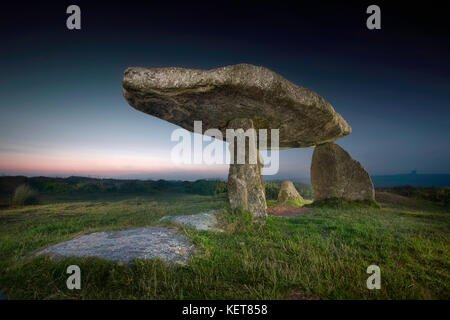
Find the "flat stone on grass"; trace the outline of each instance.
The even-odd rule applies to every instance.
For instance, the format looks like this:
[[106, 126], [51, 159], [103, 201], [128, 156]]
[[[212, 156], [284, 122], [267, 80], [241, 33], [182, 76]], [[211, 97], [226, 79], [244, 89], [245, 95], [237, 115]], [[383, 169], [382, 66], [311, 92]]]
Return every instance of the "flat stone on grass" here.
[[201, 231], [224, 231], [217, 227], [218, 223], [216, 216], [216, 214], [220, 210], [210, 210], [212, 211], [198, 213], [198, 214], [187, 215], [169, 216], [165, 216], [160, 219], [160, 221], [171, 221], [178, 224], [189, 226]]
[[98, 232], [90, 234], [52, 246], [38, 253], [38, 255], [45, 254], [58, 257], [97, 257], [116, 262], [132, 263], [135, 259], [150, 260], [155, 258], [159, 258], [171, 263], [184, 264], [188, 261], [193, 251], [193, 246], [186, 237], [182, 236], [162, 227], [148, 227], [119, 231], [114, 231]]

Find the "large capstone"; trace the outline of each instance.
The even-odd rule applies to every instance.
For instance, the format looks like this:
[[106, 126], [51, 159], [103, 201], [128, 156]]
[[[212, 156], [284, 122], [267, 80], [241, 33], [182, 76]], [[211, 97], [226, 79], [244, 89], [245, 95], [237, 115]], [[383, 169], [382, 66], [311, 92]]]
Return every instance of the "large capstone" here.
[[286, 180], [281, 183], [281, 187], [279, 192], [278, 195], [278, 203], [283, 204], [291, 200], [297, 203], [297, 204], [301, 204], [305, 201], [303, 199], [296, 189], [292, 181]]
[[[242, 164], [236, 163], [238, 159], [238, 150], [237, 141], [230, 142], [230, 154], [233, 162], [230, 164], [227, 187], [229, 200], [231, 208], [238, 208], [250, 211], [257, 220], [263, 220], [267, 218], [267, 207], [265, 197], [264, 185], [261, 174], [262, 162], [254, 141], [250, 139], [246, 139], [245, 148], [245, 163]], [[236, 119], [231, 121], [229, 125], [231, 129], [241, 129], [246, 130], [253, 128], [253, 122], [248, 119]], [[256, 163], [251, 164], [250, 158], [251, 152], [256, 152]]]
[[350, 200], [363, 200], [374, 199], [375, 195], [374, 187], [371, 179], [369, 175], [362, 165], [351, 157], [346, 151], [339, 146], [333, 143], [327, 143], [316, 147], [313, 154], [311, 166], [311, 181], [314, 191], [314, 200], [320, 200], [334, 198], [344, 198]]
[[327, 101], [311, 90], [295, 85], [269, 69], [247, 64], [240, 64], [209, 70], [202, 70], [179, 68], [148, 68], [135, 67], [126, 69], [123, 80], [123, 94], [131, 106], [143, 112], [180, 126], [190, 131], [194, 131], [194, 121], [202, 121], [203, 129], [220, 129], [225, 139], [225, 130], [229, 127], [229, 122], [237, 118], [252, 119], [255, 129], [279, 129], [279, 147], [284, 148], [309, 147], [333, 141], [351, 133], [351, 128]]

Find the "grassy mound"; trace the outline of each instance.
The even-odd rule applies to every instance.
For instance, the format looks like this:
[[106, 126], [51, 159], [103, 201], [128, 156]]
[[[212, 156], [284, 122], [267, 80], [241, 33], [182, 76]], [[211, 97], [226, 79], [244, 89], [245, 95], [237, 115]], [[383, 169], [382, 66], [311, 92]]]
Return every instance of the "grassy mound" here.
[[319, 200], [315, 201], [310, 204], [305, 205], [306, 207], [315, 208], [334, 208], [341, 209], [362, 208], [371, 208], [380, 209], [381, 207], [376, 201], [371, 199], [369, 200], [350, 200], [342, 198], [332, 198], [328, 199]]

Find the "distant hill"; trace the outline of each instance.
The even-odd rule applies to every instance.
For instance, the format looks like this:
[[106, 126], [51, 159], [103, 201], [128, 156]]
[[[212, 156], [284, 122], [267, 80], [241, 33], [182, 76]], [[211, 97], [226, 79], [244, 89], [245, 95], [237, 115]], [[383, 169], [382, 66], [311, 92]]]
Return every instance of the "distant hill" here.
[[[0, 194], [11, 194], [20, 184], [28, 184], [32, 187], [41, 192], [152, 192], [182, 192], [204, 194], [211, 194], [225, 192], [226, 188], [226, 182], [218, 179], [203, 179], [195, 181], [169, 180], [108, 179], [103, 179], [71, 176], [67, 178], [42, 177], [8, 176], [0, 176]], [[371, 176], [375, 187], [382, 188], [410, 186], [413, 187], [450, 187], [450, 174], [418, 174], [414, 172], [409, 174]], [[265, 180], [267, 186], [272, 183], [279, 184], [281, 180]], [[297, 187], [301, 188], [309, 186], [309, 184], [297, 183]]]
[[[227, 185], [225, 181], [220, 180], [202, 179], [194, 181], [167, 180], [105, 179], [81, 177], [72, 176], [67, 178], [35, 177], [15, 176], [0, 176], [0, 196], [7, 197], [11, 196], [16, 188], [22, 184], [26, 184], [40, 193], [52, 194], [59, 193], [138, 193], [154, 194], [160, 192], [171, 193], [183, 193], [205, 195], [221, 195], [227, 193]], [[281, 183], [280, 181], [265, 181], [267, 199], [277, 199]], [[312, 188], [310, 185], [295, 183], [295, 186], [302, 196], [306, 198], [312, 198], [313, 194]]]
[[106, 192], [129, 193], [143, 192], [146, 193], [166, 192], [181, 193], [188, 193], [208, 195], [223, 193], [227, 183], [221, 181], [211, 180], [184, 181], [148, 180], [114, 179], [102, 179], [72, 176], [67, 178], [37, 177], [13, 176], [2, 176], [0, 179], [0, 194], [12, 194], [19, 185], [26, 184], [39, 192], [50, 193], [79, 192], [84, 193]]
[[425, 187], [450, 187], [450, 174], [418, 174], [413, 171], [412, 173], [408, 174], [390, 175], [386, 175], [372, 176], [372, 180], [375, 187], [391, 187], [402, 186]]

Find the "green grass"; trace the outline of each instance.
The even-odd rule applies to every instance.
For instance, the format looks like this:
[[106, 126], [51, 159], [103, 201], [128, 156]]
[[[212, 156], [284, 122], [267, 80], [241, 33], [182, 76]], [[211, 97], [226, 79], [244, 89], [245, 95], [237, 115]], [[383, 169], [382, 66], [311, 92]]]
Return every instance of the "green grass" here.
[[[293, 218], [270, 216], [265, 226], [254, 225], [248, 213], [227, 210], [219, 217], [227, 232], [198, 232], [188, 228], [179, 228], [178, 232], [185, 234], [197, 247], [196, 253], [187, 266], [172, 266], [160, 261], [137, 261], [130, 267], [95, 258], [76, 258], [54, 259], [33, 256], [35, 252], [47, 246], [87, 233], [103, 230], [114, 230], [156, 225], [163, 215], [190, 214], [206, 210], [226, 207], [226, 199], [222, 197], [186, 195], [140, 195], [117, 198], [97, 198], [86, 201], [76, 198], [43, 199], [44, 204], [0, 211], [0, 289], [11, 299], [284, 299], [295, 295], [323, 299], [450, 299], [450, 223], [449, 208], [426, 202], [415, 201], [408, 205], [384, 204], [382, 209], [365, 206], [338, 208], [330, 206], [316, 207], [304, 215]], [[82, 271], [82, 289], [71, 291], [66, 288], [66, 267], [72, 264], [78, 264]], [[381, 268], [381, 290], [367, 290], [366, 285], [366, 268], [374, 263]]]
[[304, 206], [305, 202], [303, 199], [304, 198], [298, 198], [300, 199], [292, 200], [293, 199], [287, 200], [286, 204], [289, 206], [294, 207], [300, 207]]
[[381, 208], [379, 204], [374, 200], [349, 200], [342, 198], [329, 198], [331, 199], [317, 200], [319, 201], [310, 202], [306, 207], [317, 208], [329, 208], [342, 209], [363, 208], [368, 207], [377, 208], [377, 209]]

